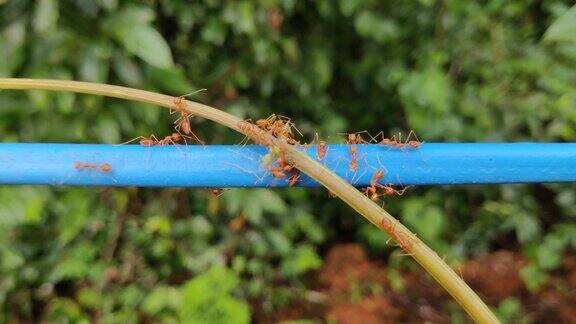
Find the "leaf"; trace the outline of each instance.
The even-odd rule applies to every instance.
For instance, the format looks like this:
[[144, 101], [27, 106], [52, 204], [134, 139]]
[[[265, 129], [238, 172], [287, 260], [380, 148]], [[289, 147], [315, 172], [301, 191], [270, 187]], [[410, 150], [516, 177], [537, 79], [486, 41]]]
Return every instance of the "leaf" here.
[[274, 229], [267, 231], [267, 237], [269, 242], [273, 249], [279, 253], [280, 255], [284, 255], [288, 253], [291, 249], [291, 243], [284, 234], [280, 231]]
[[41, 221], [42, 217], [46, 212], [45, 208], [50, 195], [48, 188], [27, 186], [17, 187], [7, 187], [5, 186], [0, 188], [0, 224], [11, 226], [23, 223], [37, 223]]
[[158, 314], [164, 310], [177, 310], [182, 300], [182, 292], [178, 289], [173, 287], [165, 286], [158, 286], [153, 289], [145, 298], [142, 304], [142, 310], [149, 314], [154, 315]]
[[0, 37], [2, 45], [0, 48], [0, 76], [7, 77], [11, 76], [17, 67], [24, 61], [25, 57], [23, 53], [25, 49], [24, 44], [26, 37], [26, 25], [25, 21], [21, 20], [13, 23], [0, 32]]
[[538, 245], [536, 252], [537, 261], [539, 266], [543, 269], [548, 270], [553, 270], [559, 266], [562, 262], [565, 246], [566, 248], [566, 241], [560, 234], [556, 233], [552, 233], [547, 235], [542, 244]]
[[149, 81], [154, 83], [158, 87], [166, 90], [175, 94], [181, 94], [190, 93], [200, 88], [194, 87], [186, 78], [184, 69], [178, 66], [175, 66], [169, 69], [163, 69], [152, 67], [146, 69], [146, 76]]
[[79, 279], [84, 278], [89, 275], [91, 269], [95, 268], [93, 262], [97, 252], [95, 246], [87, 243], [83, 243], [75, 246], [60, 258], [51, 272], [48, 278], [49, 281], [56, 282], [67, 279]]
[[524, 243], [530, 242], [536, 239], [540, 236], [540, 232], [541, 228], [537, 217], [533, 215], [528, 215], [525, 213], [520, 212], [512, 214], [512, 221], [513, 221], [517, 236], [519, 242]]
[[345, 16], [351, 16], [358, 8], [362, 3], [360, 1], [340, 0], [339, 1], [340, 12]]
[[173, 58], [169, 46], [160, 33], [155, 30], [150, 24], [154, 17], [154, 12], [148, 8], [142, 7], [129, 7], [109, 18], [104, 25], [106, 30], [118, 41], [119, 41], [128, 52], [140, 58], [149, 64], [161, 68], [169, 68], [173, 66]]
[[538, 290], [547, 280], [547, 275], [544, 271], [533, 264], [532, 264], [525, 267], [520, 270], [520, 275], [529, 291], [533, 292]]
[[227, 34], [227, 30], [222, 20], [216, 17], [212, 17], [214, 18], [209, 19], [206, 25], [202, 28], [201, 35], [202, 40], [219, 46], [223, 44]]
[[81, 55], [79, 70], [80, 79], [91, 82], [97, 82], [104, 83], [108, 78], [109, 66], [109, 62], [111, 47], [104, 44], [93, 44], [86, 48]]
[[381, 17], [370, 11], [362, 11], [356, 18], [354, 22], [356, 30], [361, 36], [375, 40], [382, 43], [393, 40], [398, 36], [398, 27], [394, 21]]
[[299, 247], [293, 251], [292, 255], [287, 256], [283, 261], [281, 267], [283, 275], [284, 274], [287, 276], [295, 276], [300, 275], [310, 270], [318, 269], [322, 265], [322, 261], [312, 246], [308, 245], [304, 245]]
[[124, 46], [126, 50], [140, 58], [151, 65], [161, 68], [169, 68], [173, 66], [172, 54], [168, 45], [161, 35], [153, 28], [147, 25], [138, 25], [134, 26], [127, 26], [117, 31], [117, 38]]
[[270, 190], [262, 189], [258, 189], [256, 192], [257, 199], [262, 203], [263, 210], [270, 212], [274, 214], [284, 214], [287, 209], [286, 205], [283, 199], [279, 195], [274, 192]]
[[85, 221], [88, 216], [89, 210], [89, 200], [84, 197], [86, 193], [79, 191], [69, 191], [62, 199], [62, 203], [59, 209], [58, 227], [60, 231], [58, 238], [61, 245], [65, 245], [75, 238], [85, 225]]
[[133, 59], [127, 57], [121, 54], [114, 55], [113, 66], [114, 70], [123, 83], [132, 86], [138, 86], [142, 85], [143, 81], [143, 77], [140, 68]]
[[217, 266], [194, 278], [186, 283], [182, 288], [182, 300], [179, 310], [179, 316], [182, 323], [249, 323], [250, 319], [250, 314], [248, 304], [232, 297], [229, 293], [239, 284], [239, 277], [232, 271], [223, 267]]
[[171, 228], [171, 224], [169, 218], [165, 216], [153, 216], [148, 218], [144, 226], [145, 230], [151, 234], [156, 233], [162, 236], [166, 236], [170, 234]]
[[54, 30], [56, 26], [59, 15], [59, 2], [55, 0], [39, 0], [36, 2], [36, 6], [34, 14], [34, 19], [32, 19], [32, 24], [35, 31], [39, 33], [48, 33]]
[[416, 233], [427, 241], [431, 241], [437, 243], [441, 240], [442, 231], [446, 228], [446, 223], [445, 216], [439, 208], [431, 204], [430, 200], [425, 200], [421, 198], [410, 198], [404, 202], [403, 219], [409, 227], [413, 228]]
[[555, 41], [562, 42], [566, 41], [568, 42], [572, 42], [576, 41], [576, 5], [574, 5], [556, 20], [546, 31], [543, 38], [544, 41], [549, 42]]

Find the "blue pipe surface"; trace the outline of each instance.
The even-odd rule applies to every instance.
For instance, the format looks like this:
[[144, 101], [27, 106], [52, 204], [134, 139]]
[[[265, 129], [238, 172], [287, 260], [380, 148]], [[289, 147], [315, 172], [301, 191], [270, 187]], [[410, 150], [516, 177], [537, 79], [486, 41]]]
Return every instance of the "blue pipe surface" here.
[[[267, 148], [254, 145], [239, 146], [229, 145], [201, 145], [149, 147], [136, 145], [69, 144], [0, 144], [0, 184], [35, 184], [89, 186], [193, 187], [288, 187], [288, 180], [274, 178], [262, 164], [262, 157], [268, 152]], [[387, 173], [380, 183], [399, 185], [433, 185], [525, 183], [550, 182], [576, 182], [576, 144], [536, 143], [484, 144], [448, 144], [426, 143], [419, 148], [402, 150], [381, 145], [359, 145], [357, 154], [358, 168], [355, 172], [350, 170], [350, 157], [348, 145], [329, 145], [325, 157], [320, 161], [355, 186], [367, 186], [376, 170], [383, 170]], [[303, 175], [298, 185], [308, 187], [319, 186], [316, 182]], [[315, 145], [303, 149], [312, 157], [317, 158]], [[105, 173], [99, 168], [105, 163], [112, 169]], [[92, 164], [95, 168], [85, 167]]]

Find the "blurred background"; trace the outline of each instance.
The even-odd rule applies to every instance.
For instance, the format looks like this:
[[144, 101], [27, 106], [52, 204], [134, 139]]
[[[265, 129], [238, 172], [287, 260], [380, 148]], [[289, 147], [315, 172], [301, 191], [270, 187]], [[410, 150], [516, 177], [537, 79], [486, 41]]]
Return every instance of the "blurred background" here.
[[[480, 3], [462, 0], [378, 1], [281, 0], [235, 1], [0, 0], [0, 77], [73, 79], [136, 87], [178, 96], [206, 87], [193, 98], [243, 118], [262, 118], [274, 113], [290, 116], [309, 140], [315, 132], [330, 142], [343, 142], [338, 133], [366, 130], [376, 133], [414, 130], [425, 142], [571, 142], [576, 136], [576, 11], [572, 1], [487, 0]], [[80, 188], [32, 186], [1, 186], [0, 197], [0, 322], [117, 323], [187, 322], [260, 323], [287, 321], [310, 323], [329, 321], [340, 323], [433, 322], [468, 322], [468, 317], [419, 266], [386, 241], [388, 237], [322, 189], [229, 190], [219, 197], [200, 189]], [[574, 184], [419, 187], [400, 198], [386, 199], [385, 207], [440, 253], [506, 322], [570, 322], [576, 317], [576, 221]], [[113, 99], [67, 93], [0, 91], [0, 134], [5, 142], [119, 143], [141, 135], [168, 135], [174, 119], [167, 110]], [[195, 132], [209, 144], [234, 144], [242, 140], [239, 135], [214, 124], [193, 119]]]

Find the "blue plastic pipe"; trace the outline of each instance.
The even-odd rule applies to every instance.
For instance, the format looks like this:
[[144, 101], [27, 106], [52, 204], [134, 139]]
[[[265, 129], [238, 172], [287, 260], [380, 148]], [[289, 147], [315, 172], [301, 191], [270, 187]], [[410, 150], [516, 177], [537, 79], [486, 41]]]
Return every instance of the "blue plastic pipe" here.
[[[33, 144], [0, 144], [0, 184], [38, 184], [76, 186], [131, 186], [154, 187], [287, 187], [287, 179], [275, 179], [262, 164], [262, 158], [268, 151], [265, 147], [250, 145], [245, 146], [201, 145], [150, 147], [134, 145]], [[387, 173], [380, 183], [385, 184], [406, 185], [534, 183], [539, 182], [576, 182], [576, 144], [547, 144], [525, 143], [503, 144], [447, 144], [425, 143], [420, 148], [401, 150], [380, 145], [358, 145], [358, 168], [355, 172], [350, 169], [350, 157], [347, 145], [329, 145], [326, 155], [321, 162], [356, 186], [367, 186], [376, 170], [383, 170]], [[316, 182], [303, 175], [299, 186], [319, 186]], [[304, 149], [310, 156], [317, 159], [315, 146]], [[76, 168], [76, 165], [95, 164], [98, 168]], [[107, 172], [101, 171], [99, 167], [106, 163], [112, 168]]]

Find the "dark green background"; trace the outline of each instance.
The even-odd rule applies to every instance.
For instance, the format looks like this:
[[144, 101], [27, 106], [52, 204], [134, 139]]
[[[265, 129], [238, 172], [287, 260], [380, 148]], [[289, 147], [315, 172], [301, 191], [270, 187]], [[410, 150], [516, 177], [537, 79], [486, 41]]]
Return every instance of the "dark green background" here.
[[[316, 131], [329, 142], [342, 142], [337, 133], [362, 130], [392, 132], [414, 129], [423, 141], [432, 142], [572, 141], [576, 134], [576, 12], [571, 1], [467, 1], [463, 0], [377, 1], [186, 1], [46, 0], [32, 1], [0, 1], [0, 76], [83, 80], [129, 86], [176, 95], [207, 87], [194, 98], [243, 118], [262, 118], [274, 113], [290, 116], [310, 139]], [[396, 258], [387, 238], [339, 201], [330, 199], [322, 189], [258, 190], [232, 190], [215, 200], [207, 190], [94, 189], [0, 186], [0, 322], [21, 320], [122, 322], [195, 320], [240, 322], [255, 312], [274, 313], [312, 286], [308, 276], [321, 267], [326, 250], [341, 242], [361, 242], [375, 260], [397, 259], [389, 268], [405, 271], [422, 271], [406, 258]], [[531, 261], [521, 272], [529, 292], [534, 293], [545, 283], [547, 274], [560, 266], [565, 252], [576, 247], [575, 196], [574, 185], [506, 185], [488, 186], [417, 188], [400, 199], [387, 199], [385, 207], [452, 262], [499, 249], [519, 251]], [[168, 135], [173, 121], [166, 110], [118, 100], [64, 93], [1, 91], [0, 96], [0, 133], [4, 142], [119, 143], [139, 135]], [[194, 119], [194, 130], [210, 144], [237, 143], [242, 137], [213, 124]], [[495, 303], [503, 318], [531, 317], [512, 295], [504, 308]]]

